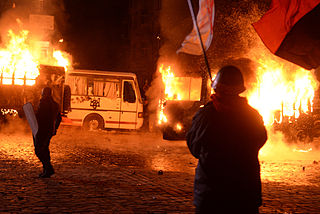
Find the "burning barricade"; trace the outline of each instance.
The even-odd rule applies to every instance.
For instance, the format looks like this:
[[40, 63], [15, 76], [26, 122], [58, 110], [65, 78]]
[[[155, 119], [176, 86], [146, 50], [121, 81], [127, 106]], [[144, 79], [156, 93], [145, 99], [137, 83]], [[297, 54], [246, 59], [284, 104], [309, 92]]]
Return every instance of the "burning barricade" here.
[[[257, 68], [255, 82], [251, 83], [244, 95], [248, 98], [249, 104], [256, 108], [263, 117], [264, 123], [270, 130], [279, 131], [283, 133], [289, 142], [312, 141], [314, 137], [320, 137], [320, 112], [318, 106], [320, 106], [320, 99], [319, 94], [315, 94], [318, 84], [312, 72], [295, 66], [284, 67], [283, 63], [272, 61], [265, 63], [269, 61], [260, 61], [259, 65]], [[205, 101], [201, 100], [202, 79], [193, 77], [181, 77], [177, 76], [170, 66], [166, 67], [162, 65], [158, 68], [162, 78], [163, 88], [162, 96], [159, 100], [158, 117], [158, 124], [161, 128], [164, 139], [183, 139], [195, 113]]]
[[[69, 60], [63, 56], [63, 53], [51, 47], [52, 54], [45, 53], [42, 51], [34, 47], [34, 43], [29, 36], [29, 31], [24, 29], [16, 30], [8, 29], [6, 36], [2, 37], [3, 44], [1, 44], [0, 53], [0, 107], [2, 115], [9, 114], [12, 112], [17, 112], [21, 115], [23, 115], [22, 106], [27, 102], [31, 102], [35, 108], [37, 107], [39, 102], [41, 90], [43, 87], [48, 86], [52, 88], [54, 92], [54, 100], [61, 105], [63, 111], [68, 105], [64, 98], [64, 90], [65, 68], [68, 64]], [[22, 22], [17, 19], [17, 22]], [[42, 64], [43, 62], [47, 65]]]
[[305, 141], [307, 139], [312, 141], [316, 134], [318, 127], [314, 125], [319, 115], [314, 110], [315, 102], [314, 104], [315, 91], [318, 84], [313, 75], [312, 72], [295, 66], [286, 67], [281, 63], [265, 60], [267, 61], [261, 61], [257, 70], [257, 81], [254, 85], [254, 87], [249, 89], [247, 95], [249, 103], [258, 110], [263, 117], [265, 125], [273, 128], [275, 131], [282, 131], [289, 142]]

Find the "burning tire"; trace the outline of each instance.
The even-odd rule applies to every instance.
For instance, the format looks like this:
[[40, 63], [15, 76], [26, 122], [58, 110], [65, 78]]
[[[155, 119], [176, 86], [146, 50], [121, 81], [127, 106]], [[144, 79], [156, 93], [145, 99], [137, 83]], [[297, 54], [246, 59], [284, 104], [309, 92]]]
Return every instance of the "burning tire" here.
[[92, 131], [95, 130], [103, 129], [104, 127], [104, 122], [103, 118], [100, 115], [96, 114], [91, 114], [87, 116], [84, 121], [83, 128], [86, 130]]

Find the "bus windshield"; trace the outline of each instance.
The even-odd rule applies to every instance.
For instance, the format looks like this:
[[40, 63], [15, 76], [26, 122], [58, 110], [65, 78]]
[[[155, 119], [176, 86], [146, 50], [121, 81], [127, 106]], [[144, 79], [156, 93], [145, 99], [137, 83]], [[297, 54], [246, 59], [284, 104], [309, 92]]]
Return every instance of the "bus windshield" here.
[[202, 80], [201, 78], [187, 77], [174, 77], [173, 81], [172, 82], [170, 90], [169, 89], [168, 91], [166, 87], [167, 98], [167, 100], [174, 100], [195, 101], [199, 101], [201, 97], [201, 88]]

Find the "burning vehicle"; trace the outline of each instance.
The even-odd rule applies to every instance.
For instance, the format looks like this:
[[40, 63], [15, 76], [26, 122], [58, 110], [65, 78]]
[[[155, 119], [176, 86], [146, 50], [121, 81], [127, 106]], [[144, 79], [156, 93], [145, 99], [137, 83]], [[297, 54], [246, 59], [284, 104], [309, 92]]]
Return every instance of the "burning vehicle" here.
[[24, 104], [28, 102], [32, 103], [35, 108], [38, 106], [40, 100], [41, 94], [41, 90], [46, 86], [50, 86], [53, 90], [53, 97], [56, 102], [61, 106], [61, 111], [64, 112], [67, 110], [70, 105], [70, 95], [67, 94], [69, 90], [63, 90], [66, 86], [64, 85], [65, 73], [64, 67], [57, 66], [43, 65], [39, 65], [38, 69], [39, 75], [37, 76], [29, 76], [27, 72], [22, 75], [14, 72], [10, 73], [2, 71], [0, 78], [0, 94], [1, 98], [0, 103], [0, 107], [2, 110], [2, 114], [14, 112], [15, 109], [19, 116], [23, 117], [23, 112], [22, 108]]
[[163, 90], [162, 95], [159, 101], [158, 126], [162, 129], [163, 139], [168, 140], [181, 140], [185, 139], [186, 134], [191, 125], [193, 116], [205, 102], [205, 101], [201, 99], [202, 95], [203, 80], [201, 77], [197, 77], [175, 76], [169, 65], [166, 69], [162, 64], [159, 69], [159, 71], [161, 74], [164, 87]]
[[61, 107], [61, 112], [65, 113], [70, 104], [70, 91], [64, 83], [66, 71], [69, 64], [69, 60], [66, 54], [54, 48], [50, 42], [46, 40], [41, 41], [34, 36], [36, 35], [25, 29], [21, 20], [17, 18], [15, 24], [19, 26], [8, 29], [4, 35], [1, 35], [2, 42], [0, 48], [0, 100], [1, 118], [5, 119], [6, 115], [11, 114], [18, 115], [23, 118], [24, 114], [22, 108], [24, 104], [28, 102], [32, 103], [33, 107], [37, 108], [40, 100], [42, 87], [50, 86], [53, 90], [53, 98]]
[[257, 69], [257, 81], [249, 87], [245, 95], [248, 99], [249, 104], [256, 108], [262, 116], [265, 124], [269, 130], [282, 133], [287, 141], [293, 143], [305, 143], [312, 142], [314, 138], [320, 136], [319, 106], [319, 94], [317, 89], [319, 84], [315, 77], [314, 72], [309, 71], [297, 66], [280, 61], [270, 60], [259, 60], [260, 63]]
[[[244, 75], [247, 89], [241, 96], [247, 97], [249, 104], [259, 111], [267, 128], [276, 132], [282, 132], [289, 142], [310, 142], [315, 138], [320, 136], [320, 97], [317, 88], [319, 84], [313, 73], [309, 71], [291, 64], [287, 64], [277, 60], [276, 59], [257, 59], [257, 67], [254, 72], [254, 77], [248, 77], [249, 73]], [[161, 74], [163, 86], [163, 93], [159, 101], [158, 124], [162, 131], [164, 140], [178, 140], [185, 139], [185, 135], [191, 124], [192, 118], [199, 108], [207, 102], [203, 95], [203, 79], [198, 77], [185, 77], [175, 76], [174, 71], [169, 67], [160, 66], [159, 71]]]

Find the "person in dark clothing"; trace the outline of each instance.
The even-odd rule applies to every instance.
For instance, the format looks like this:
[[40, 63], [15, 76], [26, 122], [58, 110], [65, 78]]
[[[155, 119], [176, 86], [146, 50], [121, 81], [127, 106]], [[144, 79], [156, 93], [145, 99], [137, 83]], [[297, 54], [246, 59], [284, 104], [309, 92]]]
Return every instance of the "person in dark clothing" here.
[[260, 167], [258, 157], [258, 153], [260, 149], [265, 143], [267, 139], [267, 133], [262, 118], [259, 113], [248, 104], [246, 98], [238, 96], [245, 90], [243, 78], [241, 72], [237, 67], [231, 66], [224, 66], [218, 73], [212, 85], [215, 94], [211, 95], [211, 100], [202, 108], [197, 112], [193, 119], [191, 128], [187, 134], [187, 144], [191, 154], [199, 160], [197, 165], [194, 183], [194, 204], [196, 207], [196, 213], [216, 213], [220, 214], [229, 213], [243, 213], [248, 214], [259, 213], [259, 207], [262, 203], [261, 190]]
[[60, 124], [62, 118], [61, 117], [59, 105], [53, 100], [52, 95], [52, 89], [49, 87], [45, 87], [42, 91], [42, 95], [38, 109], [36, 113], [36, 117], [38, 124], [38, 131], [35, 137], [34, 136], [34, 141], [35, 153], [41, 162], [43, 166], [43, 172], [38, 176], [42, 178], [47, 178], [54, 174], [54, 170], [50, 160], [50, 155], [49, 146], [51, 138], [55, 135], [58, 128]]

